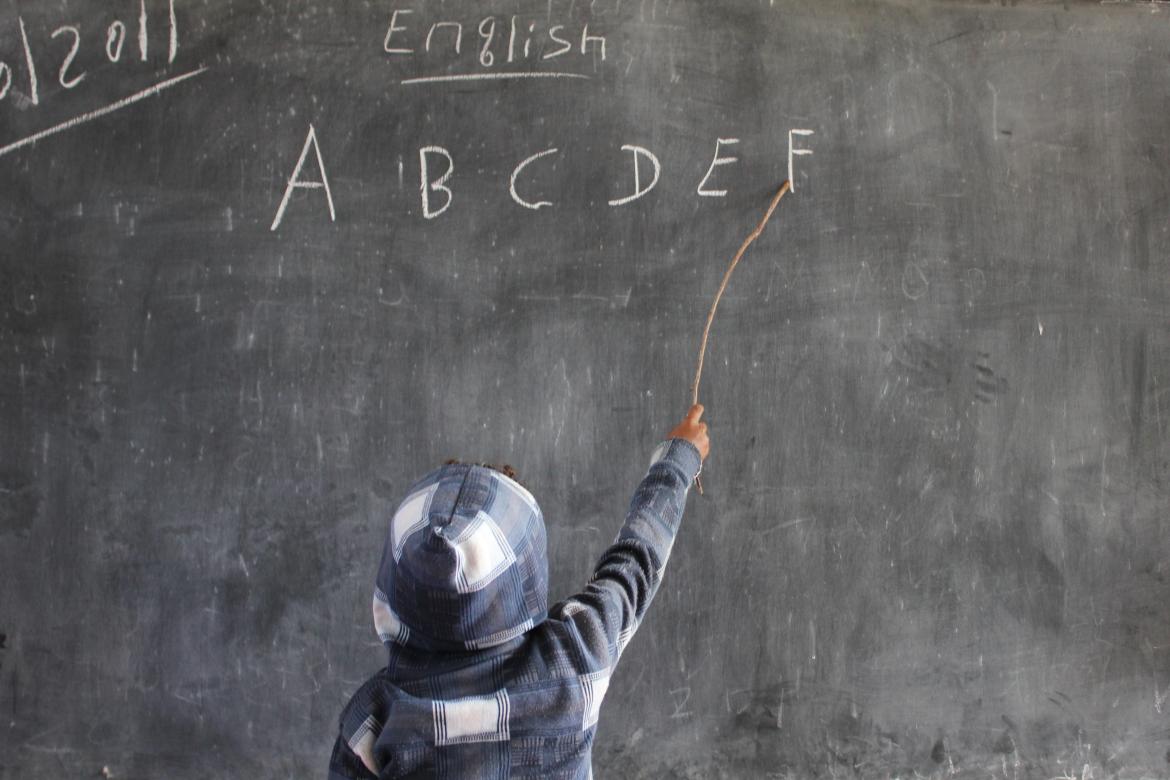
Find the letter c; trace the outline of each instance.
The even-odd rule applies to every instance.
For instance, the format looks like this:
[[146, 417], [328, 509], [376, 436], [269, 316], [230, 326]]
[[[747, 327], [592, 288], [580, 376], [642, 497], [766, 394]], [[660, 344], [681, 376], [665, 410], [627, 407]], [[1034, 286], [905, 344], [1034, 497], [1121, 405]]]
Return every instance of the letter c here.
[[518, 204], [528, 209], [537, 210], [542, 207], [554, 205], [551, 201], [540, 201], [532, 202], [524, 200], [518, 193], [516, 189], [516, 182], [519, 175], [523, 169], [536, 160], [542, 157], [559, 152], [557, 148], [552, 148], [533, 155], [527, 158], [517, 165], [512, 174], [510, 180], [509, 189], [512, 199]]

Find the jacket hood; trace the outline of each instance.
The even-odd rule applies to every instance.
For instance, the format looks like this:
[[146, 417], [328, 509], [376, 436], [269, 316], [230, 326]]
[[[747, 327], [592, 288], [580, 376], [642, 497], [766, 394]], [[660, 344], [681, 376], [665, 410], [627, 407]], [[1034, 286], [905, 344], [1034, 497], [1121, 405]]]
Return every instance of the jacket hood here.
[[541, 511], [532, 495], [517, 482], [489, 468], [456, 463], [438, 468], [414, 484], [391, 518], [372, 602], [375, 627], [382, 641], [416, 649], [446, 651], [483, 649], [507, 642], [541, 623], [547, 615], [547, 539]]

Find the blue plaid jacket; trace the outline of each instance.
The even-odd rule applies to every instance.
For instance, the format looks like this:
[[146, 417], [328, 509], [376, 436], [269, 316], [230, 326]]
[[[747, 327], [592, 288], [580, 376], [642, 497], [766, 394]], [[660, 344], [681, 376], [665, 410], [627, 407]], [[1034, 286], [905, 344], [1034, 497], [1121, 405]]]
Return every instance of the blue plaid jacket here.
[[541, 511], [528, 490], [500, 473], [479, 466], [449, 465], [432, 472], [412, 486], [390, 522], [373, 598], [374, 626], [389, 652], [388, 665], [361, 686], [344, 709], [329, 769], [329, 780], [408, 778], [496, 778], [525, 777], [582, 780], [591, 777], [591, 750], [600, 708], [616, 663], [639, 625], [659, 585], [680, 522], [688, 491], [702, 463], [697, 448], [683, 439], [671, 439], [658, 447], [614, 543], [604, 552], [586, 589], [548, 609], [546, 538]]

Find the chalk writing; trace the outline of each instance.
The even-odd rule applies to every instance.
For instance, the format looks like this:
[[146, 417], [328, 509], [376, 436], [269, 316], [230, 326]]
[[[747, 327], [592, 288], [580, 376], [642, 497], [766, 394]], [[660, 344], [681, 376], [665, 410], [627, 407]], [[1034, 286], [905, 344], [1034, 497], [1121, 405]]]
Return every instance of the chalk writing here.
[[737, 138], [718, 138], [716, 142], [715, 155], [705, 175], [697, 188], [697, 192], [700, 196], [715, 197], [725, 197], [727, 194], [727, 190], [712, 190], [706, 189], [707, 183], [717, 166], [728, 164], [738, 161], [737, 157], [720, 157], [719, 152], [719, 146], [726, 144], [728, 145], [737, 144], [741, 141]]
[[[424, 218], [431, 219], [437, 217], [446, 211], [453, 201], [453, 191], [445, 185], [454, 172], [454, 161], [450, 153], [444, 148], [437, 146], [426, 146], [419, 150], [422, 211]], [[447, 163], [447, 169], [437, 180], [429, 181], [427, 155], [434, 154], [443, 156]], [[446, 195], [446, 201], [442, 207], [433, 211], [430, 206], [430, 195], [432, 191], [436, 192], [443, 191]]]
[[[398, 19], [400, 14], [404, 15], [413, 13], [413, 9], [395, 9], [392, 14], [389, 26], [384, 39], [383, 47], [385, 52], [389, 54], [412, 54], [415, 49], [409, 48], [395, 47], [391, 45], [391, 40], [395, 33], [405, 31], [407, 27], [398, 25]], [[459, 34], [460, 40], [462, 35], [462, 29], [460, 25], [459, 30]], [[428, 35], [428, 52], [429, 50], [429, 33]]]
[[[608, 39], [605, 33], [585, 23], [576, 25], [522, 18], [516, 15], [506, 17], [490, 15], [468, 23], [454, 19], [422, 20], [416, 13], [416, 9], [403, 7], [392, 10], [382, 41], [382, 51], [395, 59], [414, 59], [427, 68], [462, 67], [463, 72], [413, 76], [401, 79], [402, 84], [522, 78], [587, 78], [571, 68], [565, 71], [536, 70], [543, 62], [585, 60], [594, 67], [608, 59]], [[467, 36], [474, 36], [475, 46], [464, 57], [464, 43]], [[512, 66], [504, 70], [492, 71], [502, 64]], [[533, 69], [516, 68], [516, 64], [528, 66]]]
[[552, 72], [494, 72], [486, 73], [458, 74], [439, 76], [416, 77], [402, 80], [401, 84], [407, 85], [412, 84], [446, 82], [477, 81], [513, 79], [589, 79], [587, 75], [579, 74]]
[[[454, 46], [454, 51], [456, 55], [460, 54], [461, 50], [463, 31], [462, 24], [457, 22], [438, 22], [432, 25], [427, 35], [424, 50], [430, 53], [433, 35], [436, 31], [447, 27], [451, 28], [455, 31]], [[391, 26], [393, 30], [393, 21]]]
[[809, 155], [814, 154], [811, 150], [803, 148], [794, 148], [794, 136], [810, 136], [814, 134], [814, 130], [802, 129], [790, 129], [788, 136], [788, 180], [794, 193], [796, 189], [794, 174], [794, 156]]
[[39, 94], [37, 74], [26, 29], [23, 18], [18, 18], [20, 30], [23, 50], [28, 71], [29, 87], [29, 99], [33, 105], [39, 105]]
[[100, 109], [86, 113], [36, 133], [27, 137], [0, 147], [0, 157], [22, 147], [34, 144], [44, 138], [106, 115], [159, 93], [168, 88], [206, 72], [206, 66], [166, 80], [146, 89], [133, 94]]
[[[115, 18], [103, 27], [97, 36], [88, 36], [80, 23], [69, 23], [58, 26], [48, 35], [48, 41], [61, 41], [67, 45], [56, 60], [56, 81], [64, 90], [73, 90], [87, 80], [89, 73], [77, 67], [78, 58], [88, 41], [93, 39], [108, 61], [115, 64], [121, 62], [127, 35], [127, 24]], [[18, 107], [39, 106], [42, 100], [40, 75], [44, 60], [44, 52], [60, 48], [59, 44], [51, 45], [43, 40], [35, 45], [23, 15], [16, 18], [21, 50], [19, 60], [0, 52], [0, 102], [18, 101]], [[91, 111], [19, 140], [0, 147], [0, 156], [32, 144], [41, 139], [120, 109], [158, 93], [206, 70], [198, 68], [181, 75], [166, 79], [103, 108]], [[150, 12], [146, 0], [139, 0], [137, 19], [137, 45], [140, 62], [149, 63], [151, 59], [149, 28]], [[180, 44], [175, 0], [167, 0], [167, 33], [166, 64], [174, 64]], [[23, 73], [17, 73], [23, 60]]]
[[[281, 223], [290, 198], [294, 189], [324, 189], [328, 206], [331, 221], [336, 221], [336, 213], [325, 167], [314, 127], [310, 124], [307, 136], [299, 158], [289, 179], [280, 204], [270, 228], [274, 232]], [[320, 181], [308, 181], [300, 179], [303, 168], [311, 147], [315, 153], [321, 177]]]
[[[86, 74], [82, 72], [69, 77], [68, 72], [80, 51], [84, 39], [81, 26], [75, 23], [60, 25], [50, 35], [50, 40], [66, 36], [70, 47], [61, 57], [57, 70], [59, 83], [65, 88], [73, 88], [85, 78]], [[39, 105], [41, 100], [39, 74], [36, 57], [25, 20], [21, 15], [17, 20], [24, 63], [27, 90], [24, 95], [30, 104]], [[115, 19], [108, 24], [100, 38], [107, 58], [113, 64], [121, 60], [126, 34], [126, 24], [120, 20]], [[140, 62], [149, 61], [148, 10], [145, 0], [140, 0], [137, 22], [137, 39]], [[173, 0], [168, 0], [168, 43], [167, 64], [174, 63], [179, 46], [178, 28]], [[0, 78], [7, 84], [0, 88], [0, 100], [8, 96], [14, 66], [0, 54]]]
[[[450, 210], [455, 202], [455, 156], [449, 149], [436, 145], [423, 145], [418, 150], [418, 174], [421, 215], [426, 220], [436, 219]], [[323, 189], [331, 221], [336, 221], [334, 201], [315, 128], [310, 125], [298, 159], [285, 186], [284, 192], [270, 228], [274, 232], [281, 224], [294, 189]], [[642, 199], [656, 188], [665, 169], [658, 156], [649, 148], [632, 144], [622, 144], [619, 149], [630, 154], [632, 186], [618, 187], [618, 192], [626, 191], [605, 201], [612, 207], [623, 206]], [[521, 193], [523, 177], [530, 167], [545, 158], [560, 154], [560, 147], [551, 147], [521, 159], [511, 170], [506, 187], [509, 199], [518, 206], [533, 211], [556, 206], [555, 202], [547, 197], [538, 199]], [[696, 189], [698, 197], [726, 197], [728, 189], [713, 189], [708, 185], [717, 167], [737, 162], [739, 158], [721, 154], [722, 147], [741, 143], [739, 138], [716, 138], [714, 155]], [[791, 172], [794, 156], [813, 154], [811, 150], [795, 147], [792, 140], [796, 137], [812, 135], [814, 131], [794, 129], [789, 132], [788, 163]], [[303, 170], [311, 149], [316, 156], [320, 179], [305, 179]], [[404, 179], [405, 163], [400, 155], [397, 164], [399, 187]]]
[[493, 53], [490, 49], [491, 44], [495, 34], [496, 23], [494, 17], [488, 17], [481, 20], [478, 30], [480, 36], [483, 41], [482, 45], [480, 49], [479, 60], [480, 65], [484, 67], [491, 67], [494, 63], [495, 58]]
[[542, 157], [557, 153], [558, 148], [552, 148], [533, 155], [525, 159], [514, 169], [510, 179], [509, 189], [512, 199], [521, 206], [534, 210], [538, 210], [542, 207], [553, 205], [551, 201], [542, 201], [532, 202], [524, 200], [517, 192], [516, 187], [516, 182], [519, 175], [524, 168], [534, 161]]
[[116, 62], [120, 61], [122, 50], [125, 42], [126, 30], [125, 25], [120, 21], [115, 20], [107, 29], [106, 48], [107, 59], [111, 62]]
[[[621, 147], [623, 151], [633, 152], [634, 193], [628, 196], [608, 201], [610, 206], [624, 205], [642, 197], [657, 185], [661, 171], [661, 166], [657, 157], [650, 151], [642, 147], [627, 144]], [[652, 162], [654, 174], [650, 183], [643, 188], [640, 183], [639, 160], [640, 156], [644, 156]]]
[[80, 30], [76, 26], [67, 25], [59, 28], [52, 33], [52, 38], [56, 38], [61, 35], [67, 33], [72, 35], [72, 46], [62, 62], [58, 75], [59, 82], [64, 88], [72, 89], [85, 78], [86, 74], [82, 73], [67, 79], [67, 72], [77, 54], [81, 40]]

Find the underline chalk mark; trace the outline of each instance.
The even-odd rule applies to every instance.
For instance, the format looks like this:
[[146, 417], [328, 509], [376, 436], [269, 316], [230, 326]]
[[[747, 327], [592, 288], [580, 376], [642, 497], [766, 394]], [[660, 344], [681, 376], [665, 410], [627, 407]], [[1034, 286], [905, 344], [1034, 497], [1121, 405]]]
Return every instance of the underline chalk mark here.
[[193, 77], [201, 74], [209, 68], [205, 66], [163, 81], [102, 108], [83, 114], [19, 140], [0, 147], [0, 156], [35, 143], [47, 137], [109, 114], [133, 104]]
[[498, 73], [476, 73], [418, 77], [403, 80], [399, 83], [404, 85], [408, 84], [486, 80], [526, 79], [590, 79], [588, 75], [563, 72], [500, 72]]

